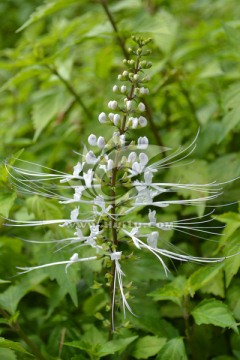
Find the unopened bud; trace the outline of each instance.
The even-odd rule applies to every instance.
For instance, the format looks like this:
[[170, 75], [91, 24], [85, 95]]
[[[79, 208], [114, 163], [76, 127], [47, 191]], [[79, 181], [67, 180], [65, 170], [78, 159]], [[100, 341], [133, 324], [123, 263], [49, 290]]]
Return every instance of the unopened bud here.
[[147, 119], [145, 117], [141, 116], [139, 118], [139, 124], [141, 127], [145, 127], [147, 124]]
[[99, 114], [98, 118], [100, 123], [102, 123], [102, 124], [107, 122], [107, 118], [105, 113], [103, 112]]
[[96, 145], [97, 140], [96, 135], [92, 134], [90, 136], [89, 134], [88, 141], [89, 145], [94, 146]]

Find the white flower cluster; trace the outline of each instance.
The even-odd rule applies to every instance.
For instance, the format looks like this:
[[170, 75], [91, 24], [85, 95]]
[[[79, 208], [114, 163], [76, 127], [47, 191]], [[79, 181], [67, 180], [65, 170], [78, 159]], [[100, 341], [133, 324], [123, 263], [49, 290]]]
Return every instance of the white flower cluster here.
[[[104, 137], [93, 134], [88, 135], [88, 148], [86, 147], [79, 162], [74, 167], [72, 174], [67, 174], [55, 171], [51, 174], [33, 172], [10, 166], [10, 173], [21, 189], [26, 187], [27, 178], [36, 177], [45, 182], [56, 178], [62, 183], [69, 183], [65, 188], [71, 189], [73, 193], [72, 197], [59, 196], [59, 202], [63, 204], [76, 204], [70, 214], [70, 219], [64, 219], [22, 222], [12, 221], [11, 224], [18, 226], [30, 226], [55, 224], [72, 229], [73, 237], [59, 240], [59, 244], [72, 245], [75, 250], [84, 246], [90, 246], [95, 253], [93, 257], [81, 258], [77, 252], [73, 253], [69, 260], [20, 269], [25, 272], [44, 267], [65, 264], [67, 270], [70, 265], [82, 261], [102, 259], [107, 257], [112, 264], [112, 311], [112, 328], [114, 323], [114, 306], [116, 299], [116, 283], [118, 283], [124, 311], [125, 307], [132, 312], [124, 293], [124, 287], [122, 279], [123, 274], [120, 264], [125, 255], [122, 251], [122, 241], [127, 242], [132, 253], [132, 248], [148, 250], [158, 258], [167, 275], [168, 269], [164, 259], [169, 258], [183, 261], [214, 262], [222, 261], [224, 258], [199, 258], [157, 247], [162, 231], [176, 230], [185, 233], [192, 230], [199, 234], [214, 234], [215, 227], [205, 226], [207, 214], [200, 218], [194, 218], [170, 222], [162, 222], [156, 210], [173, 204], [190, 205], [198, 204], [219, 196], [218, 184], [213, 183], [201, 185], [196, 184], [162, 183], [153, 180], [159, 168], [164, 168], [174, 162], [179, 161], [179, 157], [185, 158], [195, 148], [195, 141], [185, 149], [181, 148], [171, 155], [161, 158], [161, 149], [156, 149], [150, 146], [147, 136], [141, 136], [135, 141], [126, 141], [126, 134], [129, 129], [137, 129], [147, 126], [147, 119], [141, 114], [147, 111], [142, 96], [148, 94], [148, 88], [141, 86], [149, 80], [142, 76], [143, 69], [151, 67], [149, 62], [140, 61], [144, 53], [142, 49], [145, 44], [139, 40], [139, 47], [142, 51], [136, 51], [136, 60], [123, 60], [129, 69], [119, 75], [118, 79], [126, 84], [119, 86], [114, 84], [113, 91], [121, 99], [108, 101], [108, 108], [114, 112], [107, 113], [101, 112], [98, 117], [100, 124], [107, 124], [116, 127], [109, 142]], [[137, 212], [143, 208], [147, 208], [148, 216], [147, 221], [139, 222], [133, 227], [126, 222], [129, 213]], [[52, 192], [52, 187], [45, 186], [44, 191], [39, 190], [38, 183], [34, 183], [25, 191], [49, 197], [57, 196]], [[183, 200], [171, 197], [180, 189], [184, 189], [196, 191], [200, 197]], [[88, 204], [88, 210], [85, 214], [80, 208]], [[152, 162], [157, 156], [161, 159]], [[12, 175], [13, 170], [19, 177]]]

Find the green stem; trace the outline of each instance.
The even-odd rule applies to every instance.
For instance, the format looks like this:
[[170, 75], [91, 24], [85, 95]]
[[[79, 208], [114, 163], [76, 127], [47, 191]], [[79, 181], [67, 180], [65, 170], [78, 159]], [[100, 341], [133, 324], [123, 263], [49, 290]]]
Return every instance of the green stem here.
[[129, 59], [129, 55], [126, 49], [124, 40], [122, 38], [119, 34], [119, 30], [118, 29], [115, 21], [108, 7], [107, 2], [106, 0], [100, 0], [100, 1], [107, 16], [113, 28], [116, 35], [117, 40], [119, 44], [126, 59]]
[[70, 93], [71, 93], [82, 108], [89, 120], [90, 118], [91, 120], [91, 114], [86, 106], [71, 84], [60, 74], [56, 68], [52, 67], [47, 65], [47, 67], [52, 73], [58, 77], [60, 81], [64, 84]]
[[[101, 3], [104, 9], [113, 28], [116, 34], [116, 37], [123, 54], [127, 60], [128, 58], [129, 60], [129, 55], [126, 49], [125, 42], [123, 38], [119, 35], [119, 32], [115, 21], [113, 17], [108, 8], [106, 0], [100, 0]], [[164, 147], [163, 142], [160, 135], [158, 130], [154, 122], [150, 108], [149, 104], [148, 104], [145, 99], [145, 104], [147, 111], [148, 118], [150, 127], [152, 132], [155, 137], [156, 142], [158, 146]], [[164, 157], [166, 156], [165, 152], [163, 151], [162, 153]], [[121, 134], [123, 133], [122, 131]]]
[[[13, 331], [17, 333], [22, 340], [26, 343], [31, 350], [31, 352], [35, 355], [36, 359], [41, 360], [46, 360], [44, 356], [41, 353], [38, 348], [32, 341], [25, 333], [22, 329], [19, 323], [16, 321], [12, 323], [9, 322], [9, 326]], [[5, 319], [9, 320], [9, 317], [8, 313], [2, 309], [0, 307], [0, 312]]]

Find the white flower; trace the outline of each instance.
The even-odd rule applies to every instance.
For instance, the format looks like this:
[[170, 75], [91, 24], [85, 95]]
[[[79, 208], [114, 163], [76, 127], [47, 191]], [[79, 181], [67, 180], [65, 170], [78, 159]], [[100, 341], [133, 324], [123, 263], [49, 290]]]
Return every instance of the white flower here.
[[89, 145], [94, 146], [96, 145], [97, 140], [96, 135], [92, 134], [90, 136], [89, 134], [88, 141]]
[[147, 149], [148, 145], [149, 142], [147, 137], [145, 136], [143, 137], [139, 137], [138, 139], [138, 143], [137, 148], [140, 149]]
[[124, 85], [122, 85], [121, 88], [121, 93], [125, 93], [127, 89], [128, 88]]
[[141, 116], [139, 118], [139, 124], [141, 127], [145, 127], [147, 124], [147, 119], [145, 117]]
[[101, 113], [100, 113], [99, 117], [98, 115], [99, 122], [103, 124], [107, 122], [107, 118], [105, 113], [103, 112]]
[[78, 177], [80, 172], [82, 171], [82, 165], [79, 161], [75, 167], [74, 165], [73, 177]]
[[151, 211], [149, 208], [149, 213], [148, 215], [150, 223], [150, 225], [156, 225], [156, 210]]
[[108, 117], [112, 122], [114, 118], [114, 113], [110, 113], [109, 112]]
[[78, 207], [73, 210], [71, 212], [70, 218], [72, 222], [74, 222], [78, 220], [79, 211], [79, 207]]
[[140, 94], [145, 95], [145, 94], [149, 94], [149, 89], [147, 88], [141, 87], [139, 90]]
[[121, 146], [124, 146], [125, 144], [125, 134], [123, 134], [119, 136], [119, 138]]
[[140, 102], [138, 106], [138, 109], [142, 112], [144, 112], [146, 108], [144, 103]]
[[137, 154], [135, 152], [131, 152], [128, 157], [127, 161], [132, 163], [133, 162], [136, 160]]
[[113, 118], [113, 122], [115, 126], [118, 126], [120, 119], [121, 118], [119, 114], [115, 114]]
[[126, 107], [127, 111], [130, 111], [132, 107], [132, 101], [131, 100], [127, 100], [126, 103]]
[[100, 136], [97, 141], [97, 144], [100, 149], [104, 149], [105, 145], [105, 140], [103, 136]]
[[149, 235], [148, 233], [147, 240], [148, 245], [152, 247], [153, 248], [157, 248], [158, 239], [159, 237], [159, 233], [157, 231], [153, 231], [155, 232], [151, 232]]
[[113, 92], [117, 92], [118, 91], [118, 87], [119, 86], [115, 85], [113, 87]]
[[107, 163], [107, 171], [111, 171], [112, 170], [114, 165], [114, 161], [111, 159], [109, 159]]
[[108, 106], [110, 109], [115, 110], [117, 108], [118, 104], [116, 100], [111, 100], [113, 101], [109, 101]]
[[93, 177], [94, 172], [92, 171], [94, 170], [90, 169], [86, 172], [88, 173], [83, 173], [83, 178], [85, 182], [85, 184], [87, 188], [91, 188]]
[[144, 166], [148, 163], [148, 156], [144, 153], [140, 153], [139, 156], [140, 164]]
[[131, 127], [132, 129], [136, 129], [138, 126], [139, 119], [137, 117], [133, 118], [133, 117], [128, 120], [130, 121], [131, 119]]
[[148, 170], [144, 171], [144, 178], [146, 185], [150, 185], [152, 184], [152, 180], [153, 176], [152, 172]]
[[89, 151], [86, 155], [85, 157], [87, 165], [88, 164], [96, 164], [98, 160], [98, 158], [96, 158], [95, 154], [91, 151]]

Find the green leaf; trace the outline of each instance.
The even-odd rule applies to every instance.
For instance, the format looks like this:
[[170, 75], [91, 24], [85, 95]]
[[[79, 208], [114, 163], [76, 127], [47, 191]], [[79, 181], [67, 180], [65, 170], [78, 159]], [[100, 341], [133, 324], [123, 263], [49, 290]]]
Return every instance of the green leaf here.
[[155, 291], [150, 293], [149, 296], [153, 297], [154, 301], [160, 301], [169, 300], [181, 307], [181, 301], [184, 295], [185, 295], [184, 290], [185, 283], [186, 281], [185, 277], [181, 276], [179, 276], [171, 282], [170, 283], [165, 285], [159, 289], [155, 290]]
[[200, 73], [199, 76], [199, 78], [208, 78], [220, 76], [224, 74], [224, 73], [219, 63], [219, 62], [214, 60], [206, 65]]
[[228, 89], [224, 97], [223, 103], [224, 101], [225, 115], [222, 120], [223, 130], [223, 131], [221, 135], [218, 140], [219, 143], [225, 138], [227, 134], [235, 128], [240, 123], [240, 119], [239, 115], [240, 111], [240, 85], [239, 83], [235, 83]]
[[239, 285], [232, 285], [227, 289], [226, 300], [227, 298], [227, 303], [229, 307], [233, 312], [235, 318], [239, 321], [240, 321], [240, 289]]
[[66, 8], [70, 7], [68, 6], [75, 3], [79, 1], [77, 0], [52, 0], [50, 1], [45, 1], [45, 4], [38, 7], [34, 13], [32, 13], [30, 17], [17, 31], [18, 32], [22, 31], [24, 29], [35, 22], [45, 17], [53, 14], [65, 8]]
[[6, 290], [0, 294], [0, 306], [11, 314], [15, 313], [19, 302], [22, 298], [38, 284], [46, 278], [45, 274], [35, 272], [35, 273], [28, 274], [17, 285], [13, 285], [11, 286]]
[[182, 338], [178, 337], [179, 338], [175, 338], [167, 342], [160, 351], [157, 357], [156, 356], [156, 360], [187, 360], [187, 357], [183, 340]]
[[107, 297], [105, 292], [101, 291], [97, 293], [93, 293], [93, 295], [91, 296], [84, 302], [83, 307], [84, 312], [89, 316], [93, 315], [100, 310], [106, 305], [108, 301], [108, 297]]
[[17, 357], [13, 350], [10, 349], [0, 348], [0, 358], [6, 360], [17, 360]]
[[13, 205], [16, 198], [16, 194], [14, 191], [12, 194], [7, 192], [1, 191], [0, 194], [0, 214], [5, 217], [8, 218], [10, 210]]
[[30, 354], [29, 352], [24, 349], [20, 343], [5, 339], [1, 337], [0, 338], [0, 348], [9, 348], [9, 349], [17, 351], [22, 353], [29, 354]]
[[226, 251], [226, 256], [231, 258], [227, 258], [224, 263], [224, 267], [226, 278], [226, 286], [227, 288], [230, 284], [234, 275], [236, 275], [240, 267], [240, 263], [239, 244], [239, 234], [237, 233], [232, 237], [230, 242], [228, 251]]
[[[196, 184], [205, 184], [209, 183], [209, 170], [207, 162], [203, 160], [195, 160], [194, 163], [188, 164], [190, 163], [180, 162], [179, 163], [178, 167], [172, 167], [168, 173], [166, 180], [170, 182], [179, 182], [183, 184], [189, 184], [187, 183]], [[207, 191], [203, 193], [202, 191], [192, 190], [181, 188], [177, 190], [178, 195], [185, 197], [183, 198], [188, 198], [192, 199], [202, 197], [208, 195]], [[201, 205], [197, 207], [198, 215], [200, 216], [203, 214], [205, 206], [204, 201]]]
[[214, 281], [214, 279], [222, 270], [224, 266], [223, 262], [218, 264], [212, 265], [207, 265], [196, 270], [188, 279], [186, 285], [186, 291], [192, 296], [194, 296], [195, 292], [212, 281]]
[[62, 217], [62, 213], [58, 203], [54, 200], [45, 199], [45, 198], [35, 195], [26, 200], [27, 207], [29, 212], [34, 214], [37, 219], [46, 220], [57, 219], [61, 219]]
[[107, 355], [116, 353], [117, 352], [121, 352], [125, 350], [130, 343], [131, 343], [139, 337], [137, 336], [134, 336], [126, 338], [122, 339], [119, 339], [113, 340], [101, 345], [99, 352], [99, 356], [102, 357]]
[[222, 237], [220, 242], [220, 246], [221, 246], [225, 245], [227, 240], [231, 237], [240, 226], [240, 214], [230, 212], [219, 215], [214, 218], [219, 221], [227, 224], [224, 230], [224, 233]]
[[193, 309], [192, 314], [195, 320], [197, 325], [206, 324], [210, 324], [221, 327], [225, 328], [229, 328], [233, 329], [237, 334], [238, 332], [237, 325], [230, 310], [227, 305], [222, 302], [218, 300], [212, 299], [205, 299], [198, 305]]
[[134, 358], [139, 359], [147, 359], [152, 356], [156, 355], [166, 342], [166, 338], [160, 338], [156, 336], [146, 336], [144, 337], [139, 339], [136, 343], [133, 350], [132, 355]]

